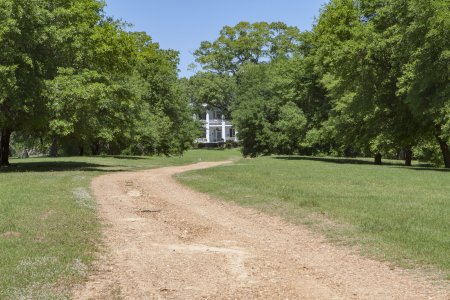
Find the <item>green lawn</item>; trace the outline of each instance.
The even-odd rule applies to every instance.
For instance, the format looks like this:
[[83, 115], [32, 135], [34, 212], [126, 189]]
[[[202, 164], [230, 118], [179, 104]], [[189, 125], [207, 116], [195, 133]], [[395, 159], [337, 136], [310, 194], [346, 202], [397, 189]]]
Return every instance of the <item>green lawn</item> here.
[[93, 259], [93, 255], [98, 249], [100, 238], [100, 225], [96, 216], [95, 203], [90, 195], [89, 184], [93, 177], [113, 171], [146, 169], [165, 166], [186, 164], [201, 161], [214, 161], [239, 158], [238, 150], [194, 150], [188, 152], [182, 157], [165, 158], [161, 157], [146, 158], [138, 157], [97, 157], [37, 158], [20, 160], [12, 159], [12, 167], [0, 169], [0, 299], [63, 299], [69, 297], [71, 286], [84, 278]]
[[307, 224], [315, 230], [319, 230], [335, 242], [356, 245], [360, 248], [362, 253], [406, 267], [424, 267], [432, 271], [440, 270], [450, 280], [450, 172], [440, 169], [425, 168], [418, 165], [412, 168], [406, 168], [393, 162], [389, 165], [375, 166], [365, 160], [350, 160], [326, 158], [288, 157], [264, 157], [239, 161], [233, 165], [185, 173], [178, 176], [180, 181], [196, 189], [216, 196], [222, 199], [234, 201], [241, 205], [255, 207], [270, 213], [280, 215], [294, 222]]

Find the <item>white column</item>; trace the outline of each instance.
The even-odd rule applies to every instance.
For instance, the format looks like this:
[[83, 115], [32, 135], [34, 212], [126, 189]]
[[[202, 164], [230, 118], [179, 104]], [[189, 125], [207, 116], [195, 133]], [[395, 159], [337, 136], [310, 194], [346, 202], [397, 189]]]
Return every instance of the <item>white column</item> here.
[[222, 117], [222, 138], [225, 143], [226, 140], [226, 127], [225, 118], [223, 114]]
[[206, 137], [207, 143], [210, 143], [210, 122], [209, 124], [210, 119], [209, 110], [207, 110], [206, 113]]

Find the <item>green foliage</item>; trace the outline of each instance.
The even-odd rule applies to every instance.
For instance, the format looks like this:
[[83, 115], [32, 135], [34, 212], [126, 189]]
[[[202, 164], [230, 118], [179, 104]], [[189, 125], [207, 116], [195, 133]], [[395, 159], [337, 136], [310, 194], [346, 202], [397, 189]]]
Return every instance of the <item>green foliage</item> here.
[[76, 75], [74, 69], [60, 69], [57, 77], [48, 83], [47, 93], [49, 110], [52, 114], [50, 119], [49, 128], [52, 136], [56, 136], [63, 138], [69, 135], [76, 138], [81, 143], [91, 143], [97, 141], [105, 143], [111, 142], [119, 138], [132, 120], [132, 114], [136, 111], [133, 109], [136, 104], [135, 96], [128, 88], [129, 82], [116, 82], [105, 76], [95, 71], [86, 70], [80, 71]]
[[34, 133], [18, 132], [14, 132], [11, 137], [11, 142], [10, 153], [12, 157], [28, 158], [33, 155], [38, 155], [48, 149], [49, 143], [45, 140], [37, 138]]
[[415, 148], [414, 146], [414, 151], [416, 158], [420, 161], [425, 162], [429, 162], [436, 166], [442, 166], [443, 164], [442, 159], [441, 150], [437, 144], [433, 141], [428, 140], [418, 144]]
[[[289, 51], [282, 51], [283, 55], [271, 55], [271, 47], [262, 46], [271, 39], [266, 37], [264, 24], [239, 23], [236, 27], [224, 27], [218, 39], [213, 43], [204, 42], [196, 53], [197, 59], [206, 69], [234, 75], [237, 85], [237, 94], [232, 109], [245, 155], [298, 152], [311, 154], [364, 155], [382, 154], [387, 157], [399, 156], [434, 140], [441, 150], [445, 166], [450, 167], [449, 133], [450, 66], [449, 44], [450, 20], [447, 0], [408, 1], [400, 0], [384, 1], [362, 0], [331, 0], [322, 10], [312, 32], [297, 33]], [[298, 121], [297, 128], [287, 135], [280, 128], [280, 109], [289, 102], [299, 108], [305, 119], [290, 116], [291, 126]], [[206, 90], [214, 98], [216, 93]], [[290, 36], [283, 32], [278, 37]]]
[[138, 47], [137, 72], [136, 74], [142, 83], [142, 94], [138, 108], [140, 116], [132, 134], [132, 141], [130, 149], [140, 149], [138, 154], [180, 154], [189, 148], [196, 136], [196, 125], [192, 119], [192, 111], [189, 105], [189, 99], [184, 90], [183, 85], [178, 79], [177, 73], [178, 53], [171, 50], [160, 50], [158, 44], [152, 43], [150, 37], [143, 33], [135, 34]]
[[[268, 65], [247, 65], [241, 70], [237, 101], [235, 105], [238, 108], [233, 111], [233, 120], [239, 130], [239, 136], [242, 146], [242, 151], [244, 156], [256, 156], [260, 154], [270, 154], [273, 150], [274, 144], [272, 140], [273, 136], [272, 126], [274, 121], [277, 107], [273, 102], [265, 100], [272, 95], [269, 86], [268, 69]], [[272, 117], [269, 121], [268, 117]]]
[[241, 66], [247, 63], [251, 63], [256, 64], [265, 61], [281, 57], [288, 57], [297, 51], [300, 46], [300, 31], [295, 27], [291, 27], [281, 22], [270, 23], [264, 22], [249, 23], [247, 22], [240, 22], [235, 27], [226, 26], [222, 28], [218, 39], [213, 42], [206, 41], [202, 42], [200, 47], [194, 54], [198, 61], [205, 69], [221, 73], [230, 73], [235, 75]]
[[[77, 147], [82, 155], [86, 146], [91, 147], [93, 155], [101, 152], [118, 153], [125, 150], [131, 153], [148, 154], [162, 153], [166, 154], [181, 153], [189, 147], [194, 137], [190, 130], [194, 127], [187, 99], [181, 92], [177, 76], [178, 52], [170, 50], [162, 50], [144, 33], [126, 32], [126, 25], [105, 16], [103, 10], [104, 2], [95, 0], [39, 1], [4, 0], [0, 2], [0, 12], [3, 16], [0, 22], [0, 42], [2, 49], [0, 56], [0, 128], [6, 142], [12, 131], [32, 133], [43, 139], [52, 140], [55, 155], [58, 145], [64, 148]], [[1, 163], [7, 163], [7, 155], [0, 155]], [[1, 142], [2, 154], [9, 149]]]
[[239, 137], [242, 142], [244, 155], [255, 156], [260, 154], [279, 153], [293, 153], [299, 150], [307, 129], [307, 118], [299, 105], [304, 104], [298, 96], [298, 91], [295, 87], [294, 75], [287, 76], [292, 67], [284, 60], [277, 60], [269, 64], [253, 65], [247, 65], [240, 70], [239, 77], [240, 78], [237, 99], [234, 105], [233, 119], [239, 130]]
[[228, 119], [230, 116], [230, 110], [234, 102], [236, 95], [236, 83], [235, 78], [227, 74], [217, 74], [210, 72], [200, 72], [189, 79], [189, 88], [190, 100], [199, 114], [203, 109], [202, 105], [206, 104], [211, 107], [218, 108]]
[[[236, 124], [245, 155], [288, 153], [350, 155], [374, 155], [394, 156], [435, 143], [439, 146], [445, 167], [450, 167], [450, 83], [450, 19], [447, 0], [392, 0], [386, 1], [364, 0], [332, 0], [325, 6], [311, 32], [302, 32], [281, 22], [245, 22], [223, 27], [216, 41], [204, 41], [195, 53], [196, 60], [205, 69], [189, 79], [177, 79], [178, 52], [171, 50], [162, 50], [146, 33], [128, 32], [125, 24], [104, 16], [102, 1], [93, 0], [43, 1], [4, 0], [0, 2], [0, 43], [2, 47], [0, 54], [0, 162], [6, 165], [9, 139], [12, 132], [31, 133], [51, 143], [53, 151], [58, 144], [64, 148], [78, 148], [81, 154], [88, 145], [92, 153], [169, 154], [181, 153], [191, 145], [199, 126], [190, 117], [205, 104], [219, 109]], [[417, 157], [425, 157], [418, 149]]]
[[45, 121], [41, 113], [46, 104], [38, 96], [42, 90], [42, 82], [46, 74], [46, 69], [42, 57], [40, 49], [44, 48], [49, 45], [49, 37], [45, 27], [51, 16], [39, 1], [21, 1], [5, 0], [0, 3], [0, 13], [2, 17], [0, 21], [0, 44], [3, 48], [0, 52], [0, 74], [2, 86], [0, 94], [0, 128], [9, 130], [22, 129], [42, 125]]
[[281, 107], [279, 114], [279, 119], [275, 123], [276, 134], [275, 135], [275, 143], [278, 153], [291, 154], [295, 152], [298, 148], [304, 137], [306, 130], [307, 119], [302, 111], [292, 102], [288, 102], [287, 104]]
[[[415, 117], [419, 119], [423, 125], [427, 127], [428, 133], [436, 138], [440, 144], [449, 142], [448, 128], [450, 95], [450, 20], [449, 2], [445, 0], [429, 0], [425, 1], [410, 1], [400, 9], [403, 17], [399, 21], [397, 27], [404, 37], [404, 41], [399, 45], [399, 51], [403, 51], [408, 57], [407, 61], [403, 68], [403, 73], [399, 80], [398, 94], [404, 96]], [[443, 152], [446, 166], [450, 168], [450, 153]]]
[[101, 24], [100, 29], [93, 34], [95, 56], [103, 59], [91, 64], [91, 69], [74, 71], [73, 69], [60, 69], [57, 77], [48, 83], [49, 106], [53, 114], [50, 126], [52, 133], [60, 138], [68, 137], [79, 142], [79, 146], [91, 145], [93, 154], [97, 154], [102, 150], [108, 153], [119, 153], [123, 151], [130, 154], [180, 154], [189, 147], [194, 135], [189, 131], [193, 127], [187, 102], [180, 93], [178, 86], [177, 72], [178, 54], [173, 51], [164, 51], [144, 33], [125, 33], [118, 24], [107, 22]]
[[[426, 41], [432, 31], [432, 24], [444, 10], [437, 9], [443, 1], [362, 1], [336, 0], [327, 5], [313, 31], [314, 35], [313, 42], [315, 46], [312, 52], [317, 59], [316, 63], [323, 73], [323, 82], [334, 102], [329, 123], [335, 127], [335, 139], [344, 145], [353, 145], [367, 153], [381, 152], [387, 154], [395, 149], [410, 149], [425, 139], [442, 138], [442, 117], [437, 112], [442, 110], [443, 104], [448, 100], [434, 101], [422, 93], [427, 90], [442, 95], [439, 89], [447, 86], [445, 72], [438, 54], [448, 47], [447, 39], [444, 34], [434, 39], [430, 48], [436, 53], [425, 53]], [[417, 66], [419, 53], [423, 54], [424, 63], [434, 75], [426, 74], [426, 70], [416, 71], [420, 95], [412, 87], [412, 66]], [[428, 88], [423, 85], [431, 82], [433, 86]]]

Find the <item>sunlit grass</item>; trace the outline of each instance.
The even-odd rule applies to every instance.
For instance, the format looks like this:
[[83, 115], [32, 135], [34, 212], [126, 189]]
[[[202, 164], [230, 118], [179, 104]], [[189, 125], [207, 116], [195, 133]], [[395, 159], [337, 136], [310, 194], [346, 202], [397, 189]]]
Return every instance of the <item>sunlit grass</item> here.
[[450, 276], [450, 172], [440, 169], [425, 168], [417, 165], [413, 168], [406, 168], [394, 162], [384, 166], [375, 166], [366, 160], [348, 160], [325, 158], [284, 157], [265, 157], [257, 159], [242, 160], [233, 165], [185, 173], [178, 176], [180, 181], [196, 189], [245, 206], [255, 207], [270, 213], [280, 215], [294, 222], [307, 224], [324, 233], [333, 241], [360, 246], [362, 253], [384, 260], [388, 260], [402, 266], [415, 267], [429, 266], [433, 269], [439, 269]]
[[197, 150], [187, 152], [184, 156], [167, 158], [163, 157], [76, 157], [13, 159], [11, 167], [0, 169], [0, 299], [56, 299], [69, 297], [71, 286], [85, 277], [100, 243], [100, 223], [96, 216], [95, 203], [90, 194], [89, 186], [93, 177], [110, 172], [125, 170], [135, 170], [193, 163], [201, 161], [215, 161], [239, 158], [238, 150]]

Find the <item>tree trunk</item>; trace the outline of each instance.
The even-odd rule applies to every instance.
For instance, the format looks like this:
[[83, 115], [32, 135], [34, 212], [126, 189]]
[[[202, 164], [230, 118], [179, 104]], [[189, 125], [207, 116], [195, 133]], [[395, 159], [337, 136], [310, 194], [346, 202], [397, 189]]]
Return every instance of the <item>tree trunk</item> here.
[[409, 148], [409, 147], [405, 149], [404, 152], [405, 166], [409, 166], [408, 167], [412, 165], [412, 158], [413, 154], [411, 148]]
[[93, 142], [91, 145], [91, 149], [92, 155], [96, 156], [100, 154], [100, 143], [98, 142]]
[[11, 131], [7, 129], [1, 129], [0, 146], [0, 166], [8, 166], [9, 164], [9, 149], [10, 143]]
[[25, 159], [29, 158], [29, 153], [27, 149], [24, 149], [21, 155], [21, 158], [24, 159]]
[[58, 141], [56, 137], [53, 137], [52, 139], [52, 143], [50, 149], [49, 156], [52, 157], [57, 157], [58, 153]]
[[377, 165], [382, 165], [382, 154], [378, 152], [375, 156], [374, 160], [374, 164]]
[[438, 142], [443, 156], [445, 168], [450, 168], [450, 150], [448, 144], [438, 135], [436, 135], [436, 138]]
[[79, 156], [83, 156], [84, 154], [84, 145], [80, 144], [79, 147]]

